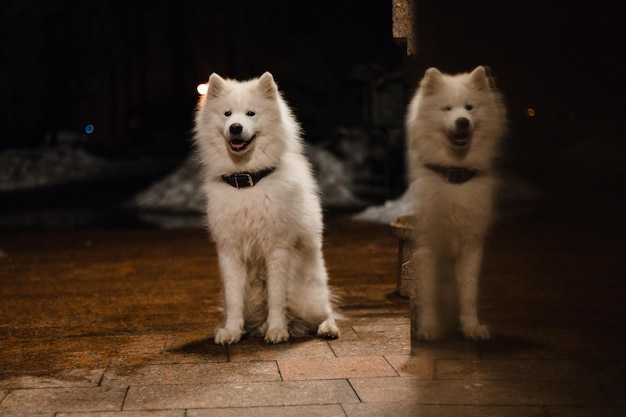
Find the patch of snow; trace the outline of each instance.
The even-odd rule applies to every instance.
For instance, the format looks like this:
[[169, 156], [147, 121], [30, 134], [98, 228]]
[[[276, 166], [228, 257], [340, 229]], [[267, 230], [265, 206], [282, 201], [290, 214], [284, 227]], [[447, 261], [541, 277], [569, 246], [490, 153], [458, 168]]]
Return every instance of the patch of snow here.
[[362, 211], [351, 216], [354, 220], [388, 224], [396, 220], [398, 217], [408, 215], [412, 213], [412, 200], [411, 196], [414, 184], [411, 184], [407, 190], [402, 195], [397, 198], [392, 200], [388, 200], [383, 204], [368, 207]]
[[0, 191], [10, 191], [57, 185], [84, 180], [101, 175], [110, 164], [107, 160], [90, 154], [83, 150], [63, 147], [26, 150], [6, 150], [0, 154]]
[[346, 163], [341, 160], [327, 150], [318, 147], [308, 146], [307, 152], [311, 162], [315, 169], [316, 177], [320, 189], [323, 205], [329, 207], [349, 207], [358, 206], [364, 204], [351, 192], [352, 181], [352, 177], [346, 168]]
[[195, 212], [200, 213], [204, 211], [206, 206], [206, 198], [201, 189], [200, 167], [193, 156], [189, 156], [185, 160], [176, 170], [164, 178], [156, 182], [145, 190], [137, 194], [132, 200], [131, 205], [136, 208], [143, 209], [177, 212]]

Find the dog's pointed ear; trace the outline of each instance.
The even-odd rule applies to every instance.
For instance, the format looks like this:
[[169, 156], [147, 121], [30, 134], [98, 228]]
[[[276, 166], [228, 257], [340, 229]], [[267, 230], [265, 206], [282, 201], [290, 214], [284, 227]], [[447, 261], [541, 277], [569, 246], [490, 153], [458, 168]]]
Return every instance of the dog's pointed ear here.
[[436, 92], [442, 79], [442, 73], [436, 67], [431, 67], [426, 70], [423, 78], [420, 84], [420, 88], [424, 94], [428, 95], [433, 94]]
[[266, 72], [259, 78], [258, 85], [259, 90], [263, 95], [263, 96], [269, 99], [275, 99], [278, 95], [278, 89], [273, 77], [270, 72]]
[[495, 78], [492, 74], [492, 71], [490, 67], [486, 65], [483, 65], [484, 69], [485, 67], [485, 71], [489, 84], [490, 88], [495, 91], [497, 91], [498, 90], [496, 85]]
[[477, 66], [470, 74], [470, 78], [477, 90], [481, 91], [485, 91], [490, 89], [491, 84], [490, 79], [490, 75], [491, 71], [490, 71], [489, 67], [481, 66]]
[[220, 76], [216, 73], [212, 73], [210, 77], [209, 76], [208, 88], [206, 96], [209, 97], [219, 97], [223, 91], [225, 87], [225, 80]]

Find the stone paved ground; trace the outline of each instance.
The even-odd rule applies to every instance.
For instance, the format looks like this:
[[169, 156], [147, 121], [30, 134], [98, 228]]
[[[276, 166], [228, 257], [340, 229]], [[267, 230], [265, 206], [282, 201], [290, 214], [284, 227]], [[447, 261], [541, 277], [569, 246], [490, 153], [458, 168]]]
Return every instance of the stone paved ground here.
[[482, 317], [493, 326], [497, 337], [485, 343], [472, 343], [455, 336], [439, 343], [411, 343], [408, 301], [396, 295], [397, 241], [388, 227], [331, 218], [327, 226], [325, 254], [332, 281], [340, 295], [345, 320], [341, 321], [341, 339], [329, 341], [309, 337], [274, 346], [252, 337], [230, 347], [215, 346], [212, 341], [212, 330], [221, 320], [220, 291], [215, 252], [203, 231], [109, 230], [0, 234], [0, 416], [113, 417], [295, 416], [356, 417], [376, 416], [465, 417], [575, 417], [626, 416], [626, 323], [624, 239], [618, 227], [571, 222], [551, 216], [505, 221], [497, 226], [487, 248], [482, 286]]

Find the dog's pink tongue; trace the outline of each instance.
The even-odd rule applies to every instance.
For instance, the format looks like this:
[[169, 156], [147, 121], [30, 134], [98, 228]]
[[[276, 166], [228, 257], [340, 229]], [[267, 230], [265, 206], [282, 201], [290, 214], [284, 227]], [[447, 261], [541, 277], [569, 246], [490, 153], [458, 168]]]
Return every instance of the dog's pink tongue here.
[[230, 142], [232, 148], [234, 149], [238, 149], [242, 148], [245, 144], [245, 142], [240, 140], [235, 140]]

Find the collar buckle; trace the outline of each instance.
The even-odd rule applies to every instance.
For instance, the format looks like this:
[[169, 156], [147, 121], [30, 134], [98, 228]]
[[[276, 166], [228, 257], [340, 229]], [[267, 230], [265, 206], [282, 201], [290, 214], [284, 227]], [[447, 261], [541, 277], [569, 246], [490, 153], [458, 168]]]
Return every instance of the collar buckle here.
[[[255, 184], [252, 175], [249, 173], [240, 173], [242, 174], [238, 174], [234, 175], [235, 188], [239, 189], [242, 188], [253, 187]], [[246, 181], [240, 185], [240, 180]]]

